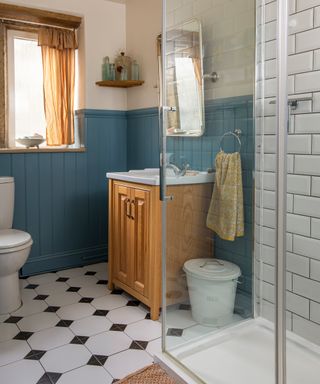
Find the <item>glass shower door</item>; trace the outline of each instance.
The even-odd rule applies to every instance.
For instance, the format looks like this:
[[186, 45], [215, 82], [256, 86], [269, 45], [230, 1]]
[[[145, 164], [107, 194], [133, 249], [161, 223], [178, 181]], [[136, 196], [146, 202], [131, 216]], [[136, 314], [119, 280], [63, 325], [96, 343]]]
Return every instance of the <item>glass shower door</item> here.
[[[189, 1], [165, 0], [164, 5], [164, 24], [162, 36], [163, 87], [162, 188], [164, 226], [163, 235], [165, 239], [163, 267], [163, 341], [164, 352], [176, 361], [200, 382], [209, 383], [248, 383], [249, 376], [254, 383], [267, 384], [275, 383], [274, 364], [274, 331], [271, 324], [268, 329], [257, 320], [258, 315], [255, 285], [262, 285], [263, 281], [254, 278], [254, 272], [259, 270], [259, 260], [254, 260], [254, 190], [255, 136], [254, 113], [255, 61], [255, 1], [241, 0], [209, 2], [205, 0]], [[228, 233], [217, 233], [208, 227], [207, 219], [210, 208], [216, 176], [216, 160], [223, 153], [226, 157], [239, 154], [240, 162], [244, 233], [239, 233], [233, 238], [228, 239]], [[199, 102], [203, 89], [205, 115], [188, 107], [193, 119], [180, 115], [185, 111], [186, 93], [194, 108]], [[182, 87], [181, 59], [185, 59], [185, 74], [188, 84], [202, 84], [202, 90], [186, 92], [186, 87]], [[193, 122], [196, 115], [198, 123], [204, 129], [203, 135], [189, 134], [182, 121]], [[267, 373], [261, 379], [261, 369]], [[228, 314], [220, 310], [228, 307]], [[191, 22], [194, 27], [187, 29]]]

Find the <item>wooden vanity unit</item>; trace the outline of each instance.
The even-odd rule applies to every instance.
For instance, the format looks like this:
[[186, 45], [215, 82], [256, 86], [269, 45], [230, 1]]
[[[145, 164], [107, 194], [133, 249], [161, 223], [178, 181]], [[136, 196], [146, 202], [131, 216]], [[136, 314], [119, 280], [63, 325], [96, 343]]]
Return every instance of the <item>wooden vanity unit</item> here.
[[[161, 302], [161, 247], [162, 243], [161, 230], [161, 202], [159, 198], [159, 186], [119, 180], [110, 178], [109, 185], [109, 289], [120, 288], [150, 307], [151, 319], [156, 321], [159, 317]], [[212, 191], [212, 183], [205, 184], [181, 185], [168, 186], [168, 194], [173, 195], [173, 200], [168, 203], [167, 226], [167, 304], [181, 303], [187, 299], [187, 291], [182, 269], [184, 262], [192, 258], [205, 257], [212, 257], [213, 253], [212, 246], [213, 239], [212, 232], [205, 227], [206, 214], [208, 210]]]

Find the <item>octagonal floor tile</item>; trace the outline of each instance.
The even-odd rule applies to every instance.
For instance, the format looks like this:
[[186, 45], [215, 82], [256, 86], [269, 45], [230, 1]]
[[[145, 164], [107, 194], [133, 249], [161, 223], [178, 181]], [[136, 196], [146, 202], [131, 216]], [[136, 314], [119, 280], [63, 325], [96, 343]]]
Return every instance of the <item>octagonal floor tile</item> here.
[[109, 373], [101, 366], [97, 366], [87, 365], [66, 373], [62, 375], [58, 382], [60, 384], [69, 384], [73, 383], [78, 384], [86, 384], [90, 383], [99, 384], [111, 384], [113, 381], [113, 379]]
[[108, 280], [108, 271], [106, 270], [101, 270], [97, 272], [95, 276], [98, 280]]
[[30, 360], [20, 360], [20, 361], [4, 366], [0, 368], [0, 375], [2, 383], [21, 384], [25, 384], [30, 383], [34, 384], [37, 383], [44, 373], [44, 370], [41, 365], [38, 361]]
[[84, 275], [85, 271], [82, 267], [78, 267], [80, 268], [74, 268], [62, 270], [57, 272], [58, 277], [65, 277], [70, 278], [75, 277], [80, 275]]
[[9, 314], [4, 314], [6, 315], [0, 315], [0, 323], [1, 323], [8, 319], [9, 318]]
[[91, 276], [81, 275], [79, 276], [73, 277], [68, 280], [67, 283], [69, 286], [74, 287], [87, 287], [85, 286], [96, 284], [98, 280], [97, 279], [95, 276]]
[[192, 326], [197, 324], [193, 319], [191, 313], [191, 311], [185, 310], [181, 310], [177, 309], [177, 310], [168, 311], [166, 315], [166, 322], [167, 327], [172, 328], [177, 328], [184, 329]]
[[50, 328], [34, 333], [28, 340], [29, 344], [33, 350], [48, 350], [62, 346], [69, 343], [74, 338], [74, 334], [66, 327], [54, 327]]
[[104, 333], [96, 335], [97, 336], [90, 337], [86, 343], [86, 346], [93, 354], [109, 356], [129, 348], [132, 342], [132, 341], [127, 335], [122, 332], [114, 331], [109, 331]]
[[12, 363], [13, 362], [17, 361], [24, 358], [28, 353], [31, 349], [26, 341], [18, 340], [11, 340], [0, 343], [0, 366]]
[[6, 341], [11, 339], [19, 333], [19, 330], [16, 324], [8, 323], [0, 323], [0, 342]]
[[126, 327], [125, 332], [127, 334], [133, 339], [135, 340], [146, 341], [150, 341], [155, 339], [161, 337], [161, 323], [156, 321], [148, 320], [144, 320], [134, 323], [130, 324]]
[[32, 276], [27, 279], [30, 284], [45, 284], [54, 282], [58, 277], [56, 273], [46, 273], [44, 274]]
[[55, 313], [43, 312], [41, 313], [40, 313], [25, 317], [18, 322], [17, 324], [19, 328], [23, 331], [35, 332], [40, 331], [44, 329], [53, 327], [58, 323], [60, 319], [58, 317]]
[[35, 290], [38, 294], [47, 295], [57, 294], [59, 293], [66, 292], [69, 287], [65, 282], [55, 282], [57, 281], [47, 284], [42, 284], [35, 288]]
[[23, 303], [28, 302], [34, 299], [38, 294], [34, 289], [22, 289], [21, 292], [21, 299]]
[[107, 295], [96, 299], [91, 303], [96, 309], [111, 310], [122, 307], [126, 306], [128, 299], [124, 297], [121, 295]]
[[92, 336], [97, 334], [100, 333], [108, 331], [112, 325], [112, 323], [106, 318], [102, 316], [91, 316], [78, 320], [74, 321], [71, 325], [70, 328], [76, 335], [87, 336]]
[[81, 297], [78, 293], [74, 292], [60, 292], [62, 293], [58, 293], [50, 295], [46, 300], [47, 303], [51, 306], [61, 306], [70, 305], [78, 302], [82, 298]]
[[85, 303], [75, 303], [77, 304], [73, 304], [65, 306], [61, 308], [57, 311], [57, 315], [62, 319], [69, 320], [76, 320], [90, 316], [95, 312], [95, 308], [89, 304]]
[[147, 312], [142, 309], [139, 307], [124, 306], [126, 307], [119, 308], [111, 311], [107, 314], [107, 318], [112, 322], [118, 324], [129, 324], [141, 320], [145, 319]]
[[158, 338], [158, 339], [152, 341], [148, 343], [146, 350], [152, 357], [157, 354], [160, 354], [162, 350], [161, 339], [162, 338]]
[[27, 316], [39, 313], [44, 311], [47, 307], [47, 305], [45, 301], [41, 300], [32, 300], [28, 299], [24, 301], [23, 300], [23, 304], [19, 309], [12, 313], [12, 315], [17, 316]]
[[104, 366], [108, 371], [114, 378], [121, 379], [135, 371], [143, 368], [151, 364], [152, 364], [153, 360], [149, 354], [144, 351], [140, 350], [126, 350], [126, 351], [119, 353], [109, 357], [106, 362]]
[[107, 272], [108, 268], [108, 264], [106, 262], [102, 262], [102, 263], [91, 264], [83, 267], [84, 270], [87, 271], [93, 271], [98, 272], [100, 271], [105, 272], [103, 271]]
[[51, 372], [63, 373], [73, 369], [77, 368], [86, 364], [91, 356], [90, 352], [83, 345], [73, 344], [69, 344], [49, 351], [42, 357], [40, 361], [46, 371]]
[[110, 292], [106, 287], [105, 285], [93, 284], [94, 285], [89, 285], [82, 288], [77, 292], [83, 297], [98, 298], [106, 295], [110, 293]]

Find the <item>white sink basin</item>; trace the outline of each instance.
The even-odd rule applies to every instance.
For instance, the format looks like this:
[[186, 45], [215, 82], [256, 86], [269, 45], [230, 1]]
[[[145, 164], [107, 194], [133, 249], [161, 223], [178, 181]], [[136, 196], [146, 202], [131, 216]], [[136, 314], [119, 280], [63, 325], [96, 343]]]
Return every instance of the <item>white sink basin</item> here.
[[[160, 173], [158, 168], [147, 168], [143, 170], [131, 170], [128, 172], [121, 172], [107, 173], [107, 178], [150, 185], [160, 185]], [[203, 172], [195, 171], [187, 171], [186, 175], [182, 176], [175, 176], [169, 168], [166, 178], [167, 185], [180, 185], [193, 184], [212, 183], [214, 180], [214, 173]]]

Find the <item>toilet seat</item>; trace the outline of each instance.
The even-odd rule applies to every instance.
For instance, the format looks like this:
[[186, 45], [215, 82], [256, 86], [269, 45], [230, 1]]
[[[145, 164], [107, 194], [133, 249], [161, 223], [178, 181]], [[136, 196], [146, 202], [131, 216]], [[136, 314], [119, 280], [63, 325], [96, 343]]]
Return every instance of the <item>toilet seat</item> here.
[[0, 254], [3, 253], [14, 252], [18, 250], [23, 249], [27, 247], [32, 245], [33, 242], [31, 237], [29, 233], [22, 231], [14, 229], [6, 229], [4, 230], [0, 230]]

